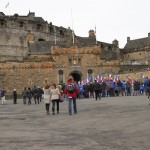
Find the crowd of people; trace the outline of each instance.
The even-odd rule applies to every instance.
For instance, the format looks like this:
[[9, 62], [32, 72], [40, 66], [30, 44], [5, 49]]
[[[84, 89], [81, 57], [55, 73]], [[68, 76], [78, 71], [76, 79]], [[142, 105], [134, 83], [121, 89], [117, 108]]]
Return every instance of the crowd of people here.
[[[47, 84], [43, 87], [38, 86], [34, 86], [33, 88], [28, 87], [28, 88], [25, 87], [22, 92], [23, 105], [27, 105], [25, 104], [31, 105], [31, 99], [33, 99], [34, 104], [40, 104], [43, 98], [43, 100], [45, 104], [45, 109], [47, 114], [49, 114], [50, 103], [52, 103], [52, 114], [55, 115], [56, 113], [59, 114], [59, 104], [65, 100], [69, 101], [68, 102], [68, 111], [69, 115], [72, 115], [72, 112], [77, 113], [77, 108], [76, 99], [91, 98], [95, 98], [95, 100], [101, 100], [101, 97], [125, 96], [132, 96], [147, 95], [149, 100], [150, 100], [150, 79], [147, 77], [145, 78], [141, 81], [128, 79], [127, 81], [123, 80], [115, 80], [111, 78], [109, 79], [99, 80], [95, 79], [94, 82], [88, 82], [82, 83], [80, 82], [76, 83], [73, 79], [72, 77], [68, 79], [67, 83], [64, 83], [60, 85], [56, 85], [56, 82], [51, 85]], [[6, 104], [6, 101], [5, 96], [6, 90], [2, 89], [0, 92], [2, 104]], [[17, 105], [17, 92], [15, 88], [13, 91], [13, 103]]]

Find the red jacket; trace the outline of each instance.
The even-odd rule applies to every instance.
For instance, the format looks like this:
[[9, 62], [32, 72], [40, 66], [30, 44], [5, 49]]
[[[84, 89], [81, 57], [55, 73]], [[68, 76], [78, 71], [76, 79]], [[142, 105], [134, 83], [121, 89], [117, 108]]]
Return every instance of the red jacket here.
[[68, 96], [66, 97], [71, 97], [76, 98], [78, 93], [78, 89], [76, 85], [74, 83], [73, 79], [69, 79], [68, 81], [68, 85], [70, 83], [72, 83], [74, 84], [74, 92], [72, 93], [68, 93], [67, 89], [67, 85], [65, 88], [64, 93]]

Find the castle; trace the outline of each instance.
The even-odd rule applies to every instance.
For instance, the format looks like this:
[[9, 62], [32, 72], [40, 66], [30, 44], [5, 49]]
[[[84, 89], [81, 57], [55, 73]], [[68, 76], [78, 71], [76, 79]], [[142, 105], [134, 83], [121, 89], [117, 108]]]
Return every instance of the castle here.
[[76, 81], [81, 81], [92, 75], [93, 77], [99, 74], [110, 74], [108, 73], [116, 74], [128, 72], [139, 71], [143, 69], [149, 69], [150, 59], [149, 61], [150, 47], [150, 34], [145, 38], [134, 40], [130, 40], [130, 37], [127, 37], [127, 42], [124, 48], [122, 49], [119, 48], [119, 43], [116, 39], [111, 42], [113, 43], [107, 43], [96, 40], [95, 34], [94, 30], [89, 30], [89, 37], [82, 37], [78, 36], [69, 28], [59, 27], [52, 24], [52, 22], [49, 23], [41, 17], [36, 17], [35, 13], [31, 12], [26, 16], [20, 16], [16, 14], [12, 16], [7, 16], [2, 12], [0, 12], [0, 72], [0, 87], [5, 87], [7, 91], [11, 92], [15, 88], [20, 92], [26, 87], [36, 85], [44, 85], [45, 82], [56, 83], [61, 83], [66, 82], [69, 76], [73, 76]]

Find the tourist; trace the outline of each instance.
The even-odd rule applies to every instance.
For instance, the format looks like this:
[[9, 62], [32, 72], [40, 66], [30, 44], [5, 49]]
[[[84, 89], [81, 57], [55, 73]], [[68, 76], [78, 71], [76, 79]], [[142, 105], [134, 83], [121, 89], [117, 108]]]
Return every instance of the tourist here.
[[93, 86], [95, 94], [95, 99], [96, 101], [99, 97], [99, 101], [101, 99], [102, 87], [102, 86], [99, 82], [98, 83], [96, 79], [95, 82], [94, 81]]
[[74, 114], [78, 113], [77, 112], [76, 97], [77, 99], [78, 89], [76, 85], [75, 87], [74, 80], [71, 78], [69, 78], [67, 82], [67, 84], [65, 88], [64, 92], [67, 96], [68, 102], [68, 110], [70, 115], [72, 115], [72, 102], [73, 104]]
[[6, 90], [3, 88], [1, 91], [1, 98], [2, 104], [6, 104], [6, 101], [5, 96]]
[[28, 104], [29, 106], [31, 104], [32, 92], [31, 88], [29, 87], [28, 86], [27, 92]]
[[13, 103], [16, 104], [17, 104], [17, 93], [16, 89], [14, 89], [13, 94]]
[[25, 87], [22, 93], [23, 99], [23, 104], [26, 104], [27, 95], [27, 91], [26, 87]]
[[59, 91], [58, 86], [57, 88], [55, 83], [53, 83], [50, 89], [50, 92], [52, 104], [52, 111], [54, 116], [55, 114], [55, 103], [57, 107], [57, 114], [59, 114], [59, 101], [60, 89]]
[[51, 98], [50, 95], [50, 85], [46, 84], [44, 88], [43, 87], [44, 92], [44, 96], [43, 96], [46, 110], [47, 114], [49, 115], [50, 99]]

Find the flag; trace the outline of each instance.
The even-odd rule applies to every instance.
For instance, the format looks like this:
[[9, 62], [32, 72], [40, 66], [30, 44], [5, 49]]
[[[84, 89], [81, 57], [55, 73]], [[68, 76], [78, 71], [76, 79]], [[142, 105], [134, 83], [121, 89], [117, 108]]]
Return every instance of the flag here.
[[92, 75], [90, 75], [87, 80], [87, 84], [88, 83], [92, 82]]
[[97, 78], [98, 82], [101, 82], [103, 79], [102, 75], [100, 73], [98, 76], [97, 74]]
[[112, 74], [109, 74], [108, 77], [111, 78], [112, 78]]
[[144, 79], [146, 77], [143, 75], [141, 75], [140, 78]]
[[5, 7], [6, 9], [9, 5], [9, 1]]

